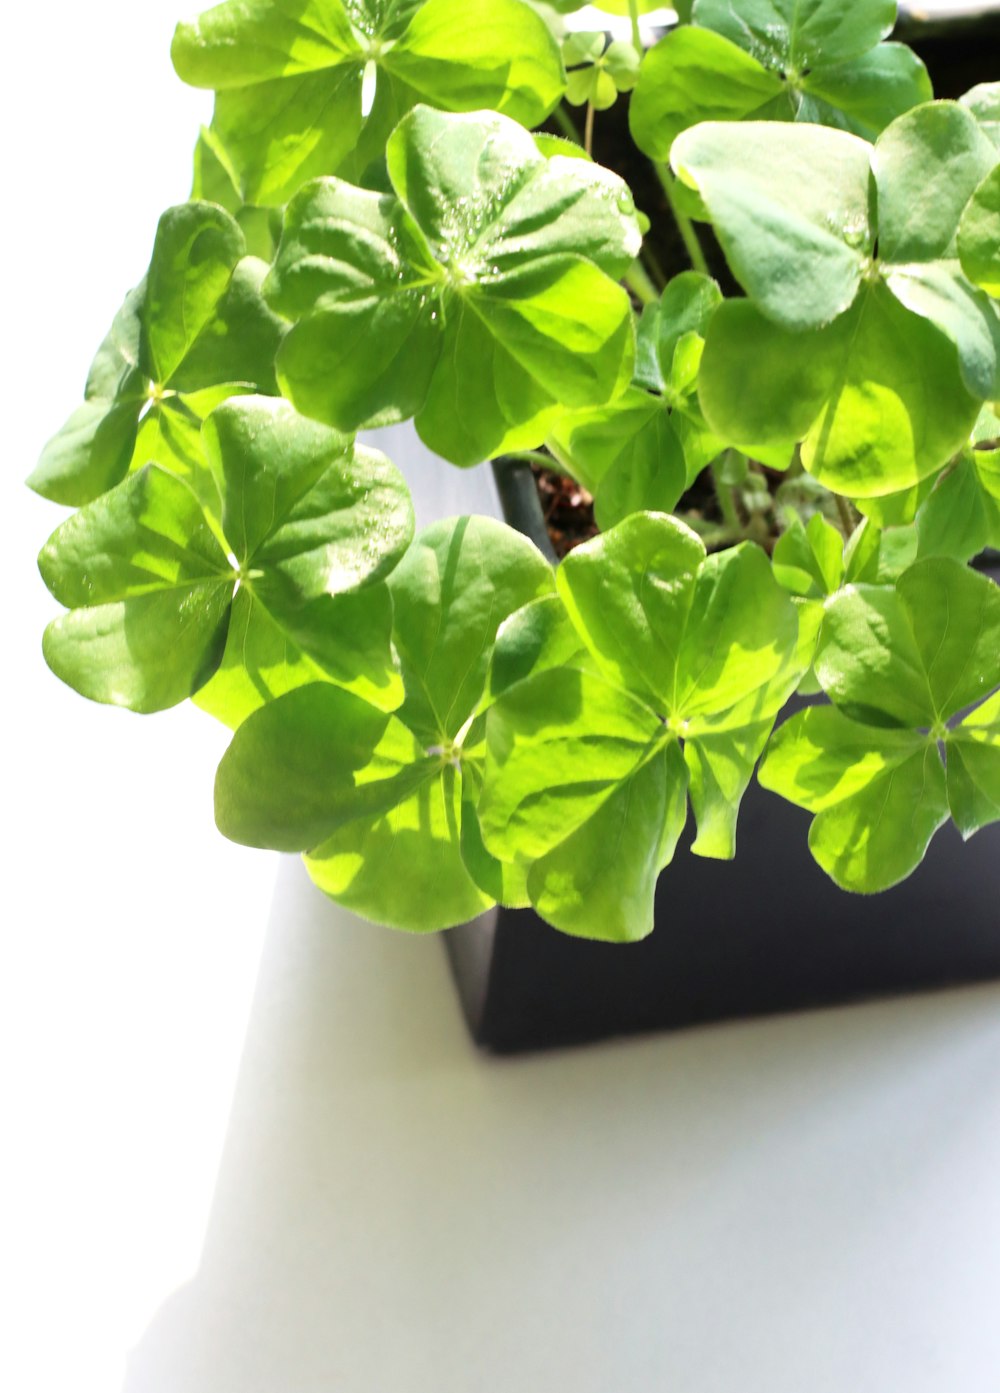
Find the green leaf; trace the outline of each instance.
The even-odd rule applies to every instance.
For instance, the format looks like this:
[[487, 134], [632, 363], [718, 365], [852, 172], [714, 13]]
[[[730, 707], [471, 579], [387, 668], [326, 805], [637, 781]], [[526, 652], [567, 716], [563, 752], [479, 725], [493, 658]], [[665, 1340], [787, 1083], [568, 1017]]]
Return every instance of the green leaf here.
[[405, 694], [391, 648], [392, 606], [387, 585], [377, 584], [340, 595], [320, 597], [297, 609], [284, 611], [279, 623], [245, 585], [238, 590], [234, 601], [226, 646], [217, 672], [194, 698], [198, 706], [234, 730], [253, 712], [286, 692], [313, 683], [328, 681], [357, 695], [382, 712], [397, 709]]
[[960, 99], [961, 104], [975, 116], [984, 132], [996, 147], [1000, 150], [1000, 82], [980, 84], [974, 87]]
[[406, 483], [392, 464], [380, 453], [360, 447], [334, 430], [302, 418], [281, 400], [258, 398], [235, 399], [215, 411], [205, 426], [206, 450], [223, 498], [222, 528], [239, 566], [261, 599], [284, 608], [353, 589], [386, 577], [403, 557], [413, 537], [413, 509]]
[[394, 926], [420, 931], [446, 927], [474, 916], [493, 903], [466, 866], [463, 853], [473, 859], [475, 874], [514, 894], [518, 876], [493, 865], [479, 838], [475, 807], [484, 756], [481, 727], [475, 721], [498, 628], [509, 614], [554, 589], [550, 567], [528, 541], [485, 517], [436, 524], [421, 534], [391, 578], [395, 632], [407, 700], [391, 718], [355, 696], [320, 683], [289, 691], [251, 715], [239, 729], [219, 771], [216, 814], [222, 831], [237, 841], [310, 852], [307, 869], [324, 891], [356, 912]]
[[983, 178], [996, 164], [996, 152], [967, 109], [955, 103], [940, 102], [922, 106], [894, 122], [876, 142], [872, 160], [878, 195], [879, 257], [888, 286], [906, 307], [927, 318], [949, 336], [957, 346], [968, 391], [984, 399], [1000, 392], [1000, 317], [983, 295], [969, 287], [955, 259], [955, 241], [962, 214]]
[[[304, 412], [345, 430], [415, 416], [418, 431], [431, 448], [456, 463], [471, 464], [491, 455], [540, 444], [557, 405], [582, 406], [606, 401], [624, 390], [632, 365], [632, 317], [626, 292], [611, 279], [631, 264], [640, 242], [631, 196], [616, 177], [586, 162], [542, 156], [529, 134], [501, 116], [447, 116], [419, 107], [396, 129], [389, 146], [389, 172], [400, 201], [327, 180], [308, 187], [292, 203], [268, 291], [278, 311], [297, 320], [279, 355], [279, 376], [285, 393]], [[476, 411], [456, 411], [456, 402], [476, 400]]]
[[[304, 664], [307, 672], [358, 689], [375, 704], [398, 705], [403, 693], [391, 661], [388, 592], [351, 604], [345, 592], [374, 589], [404, 553], [413, 534], [412, 508], [404, 482], [388, 461], [266, 397], [231, 400], [213, 413], [204, 429], [204, 453], [217, 483], [218, 517], [210, 521], [192, 487], [157, 467], [147, 467], [83, 509], [59, 528], [39, 558], [43, 576], [56, 598], [74, 611], [50, 626], [45, 651], [57, 674], [92, 698], [150, 712], [174, 704], [200, 689], [223, 664], [224, 672], [206, 703], [225, 720], [244, 713], [272, 690], [283, 690], [298, 680], [281, 669]], [[230, 635], [230, 604], [238, 584], [241, 596], [239, 632]]]
[[674, 691], [679, 643], [691, 602], [697, 572], [706, 555], [700, 539], [683, 524], [658, 514], [635, 514], [590, 543], [576, 549], [561, 565], [556, 582], [573, 622], [606, 678], [647, 700], [655, 709], [666, 706]]
[[489, 686], [494, 701], [487, 714], [487, 763], [479, 818], [485, 846], [504, 863], [527, 866], [527, 892], [538, 913], [566, 932], [614, 940], [641, 938], [652, 927], [652, 894], [658, 872], [670, 859], [683, 826], [688, 780], [698, 822], [697, 854], [732, 856], [739, 803], [778, 709], [794, 688], [811, 659], [811, 638], [802, 642], [795, 607], [773, 579], [765, 554], [748, 545], [708, 559], [699, 540], [674, 518], [639, 513], [569, 555], [557, 574], [559, 600], [542, 600], [514, 617], [500, 633]]
[[727, 302], [710, 324], [700, 371], [699, 393], [706, 420], [717, 435], [742, 448], [757, 444], [790, 447], [790, 442], [802, 440], [802, 460], [808, 470], [831, 490], [863, 500], [904, 490], [935, 474], [965, 443], [979, 407], [965, 387], [953, 346], [931, 322], [903, 308], [885, 285], [866, 286], [849, 311], [818, 332], [796, 334], [770, 322], [748, 302]]
[[675, 137], [700, 121], [741, 121], [751, 118], [827, 125], [872, 138], [899, 115], [932, 97], [931, 85], [923, 62], [905, 45], [877, 42], [887, 32], [886, 15], [895, 11], [891, 1], [823, 0], [822, 5], [731, 2], [727, 0], [704, 0], [694, 8], [694, 28], [684, 26], [668, 34], [645, 58], [632, 111], [632, 130], [637, 144], [653, 159], [667, 160]]
[[853, 59], [867, 52], [891, 31], [896, 19], [896, 0], [737, 0], [696, 0], [692, 12], [693, 23], [708, 27], [744, 47], [762, 62], [779, 70], [808, 70]]
[[327, 684], [292, 691], [252, 715], [239, 729], [217, 772], [216, 817], [223, 834], [244, 844], [310, 851], [306, 867], [321, 889], [357, 913], [395, 927], [423, 931], [446, 927], [476, 916], [492, 903], [470, 878], [460, 856], [461, 775], [452, 765], [424, 752], [404, 723]]
[[697, 402], [696, 389], [704, 333], [723, 296], [713, 280], [688, 271], [672, 279], [658, 304], [646, 308], [640, 327], [636, 385], [607, 406], [588, 411], [566, 413], [556, 423], [547, 442], [551, 451], [595, 496], [595, 516], [605, 530], [636, 511], [671, 512], [687, 486], [722, 448], [722, 443], [709, 431]]
[[484, 517], [437, 523], [421, 533], [391, 580], [395, 614], [395, 637], [407, 690], [405, 717], [429, 744], [447, 745], [454, 740], [480, 703], [497, 630], [502, 620], [531, 601], [554, 591], [553, 570], [531, 542], [511, 529]]
[[210, 677], [221, 658], [235, 578], [194, 497], [185, 484], [155, 467], [148, 467], [67, 520], [51, 537], [38, 559], [43, 578], [55, 597], [72, 611], [51, 623], [46, 631], [43, 652], [56, 676], [90, 699], [151, 713], [182, 701]]
[[731, 730], [707, 731], [685, 742], [684, 755], [690, 782], [689, 793], [698, 831], [690, 849], [694, 854], [712, 859], [730, 860], [735, 856], [737, 823], [740, 805], [758, 760], [766, 745], [774, 724], [774, 713]]
[[562, 45], [562, 54], [565, 67], [569, 69], [582, 65], [592, 65], [600, 59], [604, 52], [606, 44], [606, 35], [601, 31], [577, 31], [568, 33]]
[[842, 536], [818, 512], [813, 514], [806, 527], [797, 517], [778, 540], [772, 553], [775, 578], [792, 594], [813, 599], [824, 599], [838, 590], [843, 582], [845, 573], [844, 545]]
[[949, 804], [956, 824], [966, 840], [983, 827], [1000, 819], [1000, 692], [972, 713], [950, 733], [947, 745], [947, 780]]
[[912, 108], [933, 99], [933, 90], [925, 64], [909, 47], [898, 43], [881, 43], [867, 53], [837, 65], [813, 70], [801, 81], [801, 99], [796, 115], [797, 120], [844, 128], [872, 141], [896, 118]]
[[486, 709], [507, 690], [537, 673], [555, 668], [570, 667], [582, 669], [592, 666], [584, 643], [570, 619], [562, 600], [556, 592], [524, 605], [508, 617], [499, 628], [488, 674], [482, 709]]
[[1000, 589], [993, 582], [947, 558], [927, 558], [906, 569], [894, 588], [857, 584], [827, 603], [821, 646], [814, 665], [823, 690], [850, 716], [876, 725], [939, 729], [949, 717], [987, 696], [1000, 682]]
[[737, 121], [746, 119], [780, 97], [785, 87], [779, 76], [766, 70], [758, 61], [728, 39], [708, 29], [681, 27], [667, 34], [645, 55], [630, 109], [630, 127], [633, 138], [641, 150], [653, 160], [667, 161], [674, 141], [685, 129], [701, 121]]
[[[218, 91], [214, 126], [228, 152], [247, 202], [280, 206], [311, 177], [342, 172], [364, 173], [357, 165], [377, 159], [391, 127], [420, 99], [457, 111], [496, 108], [527, 125], [537, 124], [552, 110], [564, 90], [564, 77], [558, 49], [542, 19], [520, 0], [466, 0], [457, 12], [450, 0], [410, 0], [399, 6], [369, 0], [346, 5], [340, 0], [303, 0], [294, 14], [275, 0], [229, 0], [176, 30], [172, 52], [175, 68], [186, 82]], [[368, 68], [375, 83], [374, 104], [366, 120], [363, 75]]]
[[717, 283], [708, 277], [689, 270], [673, 277], [664, 290], [655, 317], [656, 350], [663, 384], [677, 393], [687, 395], [693, 384], [681, 370], [692, 333], [703, 340], [710, 322], [723, 299]]
[[88, 502], [118, 482], [128, 470], [134, 447], [146, 386], [139, 365], [142, 324], [141, 318], [145, 289], [144, 283], [126, 298], [94, 360], [87, 379], [84, 404], [74, 412], [59, 432], [48, 442], [28, 483], [35, 491], [54, 502], [75, 506]]
[[765, 554], [749, 544], [706, 558], [702, 542], [683, 524], [656, 514], [636, 514], [609, 532], [573, 551], [558, 571], [557, 584], [572, 619], [601, 670], [614, 682], [648, 700], [655, 710], [688, 726], [697, 717], [722, 712], [761, 689], [781, 670], [796, 641], [798, 626], [794, 608], [772, 575]]
[[631, 42], [617, 40], [610, 43], [603, 57], [603, 65], [607, 73], [613, 80], [618, 92], [627, 92], [633, 90], [636, 85], [640, 69], [640, 58]]
[[962, 269], [968, 279], [995, 297], [1000, 298], [1000, 164], [998, 164], [976, 189], [964, 211], [959, 227], [958, 248]]
[[310, 875], [320, 889], [356, 913], [389, 926], [419, 932], [435, 931], [468, 921], [488, 909], [493, 902], [472, 877], [462, 855], [463, 798], [461, 774], [450, 765], [445, 765], [380, 817], [367, 821], [357, 819], [313, 851], [305, 862]]
[[229, 383], [251, 386], [261, 393], [277, 395], [275, 359], [285, 326], [266, 304], [262, 291], [269, 266], [257, 257], [246, 256], [239, 261], [223, 294], [215, 306], [210, 319], [169, 381], [169, 388], [189, 399], [206, 388]]
[[189, 203], [166, 211], [160, 221], [146, 283], [143, 365], [148, 377], [162, 385], [170, 381], [203, 331], [210, 325], [216, 308], [245, 249], [244, 237], [231, 215], [213, 205]]
[[963, 211], [980, 182], [996, 162], [996, 153], [971, 114], [956, 102], [939, 102], [925, 105], [899, 119], [877, 140], [872, 161], [878, 194], [879, 257], [884, 261], [896, 264], [930, 261], [948, 255]]
[[988, 547], [1000, 549], [1000, 451], [969, 450], [942, 475], [916, 515], [919, 556], [948, 556], [965, 563]]
[[[231, 216], [211, 203], [193, 202], [167, 211], [160, 222], [148, 277], [129, 294], [90, 370], [84, 403], [46, 447], [29, 483], [38, 493], [57, 502], [80, 506], [100, 496], [133, 470], [153, 461], [170, 470], [181, 459], [183, 477], [194, 476], [189, 450], [169, 438], [185, 431], [185, 423], [198, 425], [206, 413], [203, 390], [224, 385], [234, 392], [275, 391], [274, 360], [283, 327], [261, 298], [264, 263], [243, 256], [243, 234]], [[171, 415], [161, 431], [139, 428], [150, 416]]]
[[685, 133], [674, 143], [671, 158], [676, 174], [703, 197], [734, 275], [770, 320], [796, 331], [826, 325], [854, 302], [873, 248], [874, 235], [869, 208], [869, 145], [848, 133], [810, 126], [787, 126], [752, 121], [738, 125], [710, 122]]
[[632, 388], [616, 401], [597, 410], [569, 413], [557, 421], [547, 443], [556, 458], [595, 495], [595, 515], [600, 526], [606, 530], [635, 511], [671, 512], [687, 486], [688, 474], [683, 447], [674, 424], [661, 399]]
[[217, 131], [203, 126], [195, 148], [191, 199], [217, 204], [233, 215], [243, 231], [247, 252], [269, 263], [273, 258], [275, 247], [275, 210], [244, 205], [238, 175]]
[[916, 731], [879, 730], [853, 721], [833, 707], [812, 707], [788, 719], [773, 736], [758, 777], [762, 785], [815, 814], [808, 840], [815, 859], [841, 888], [860, 893], [877, 893], [902, 881], [921, 863], [932, 836], [949, 816], [944, 769], [934, 743]]
[[[836, 399], [831, 419], [822, 419], [817, 476], [839, 491], [869, 496], [898, 490], [938, 469], [954, 451], [955, 423], [969, 411], [941, 349], [926, 332], [920, 334], [887, 303], [887, 293], [954, 343], [966, 392], [981, 402], [1000, 391], [1000, 313], [962, 274], [954, 246], [960, 215], [985, 173], [995, 165], [995, 152], [968, 111], [954, 102], [922, 105], [891, 123], [873, 148], [843, 132], [760, 123], [733, 126], [706, 124], [681, 136], [673, 150], [674, 167], [702, 194], [733, 270], [761, 312], [776, 324], [796, 332], [812, 331], [796, 348], [829, 370], [829, 353], [837, 354], [837, 314], [848, 306], [865, 322], [843, 319], [839, 331], [859, 325], [865, 340], [860, 358], [834, 370]], [[889, 467], [882, 482], [870, 477], [873, 457], [857, 449], [868, 426], [888, 437], [912, 432], [915, 441], [887, 442]], [[871, 163], [877, 192], [877, 226], [868, 214]], [[889, 399], [887, 413], [872, 405], [885, 389]], [[804, 415], [816, 402], [797, 401], [791, 410]], [[920, 366], [933, 355], [944, 375]], [[932, 408], [928, 414], [919, 402], [930, 389]], [[788, 428], [772, 416], [773, 435]], [[825, 340], [816, 333], [832, 325]]]
[[383, 61], [388, 70], [414, 90], [424, 100], [453, 111], [495, 109], [528, 127], [539, 124], [559, 102], [565, 84], [558, 49], [542, 19], [520, 0], [464, 0], [458, 9], [450, 0], [428, 0], [416, 12], [396, 46], [384, 55]]
[[554, 667], [510, 688], [491, 709], [487, 724], [488, 751], [485, 787], [479, 811], [485, 845], [502, 861], [528, 860], [528, 892], [538, 911], [559, 929], [582, 936], [625, 942], [646, 936], [652, 927], [652, 899], [658, 873], [670, 858], [684, 821], [685, 772], [676, 743], [645, 704], [594, 675]]

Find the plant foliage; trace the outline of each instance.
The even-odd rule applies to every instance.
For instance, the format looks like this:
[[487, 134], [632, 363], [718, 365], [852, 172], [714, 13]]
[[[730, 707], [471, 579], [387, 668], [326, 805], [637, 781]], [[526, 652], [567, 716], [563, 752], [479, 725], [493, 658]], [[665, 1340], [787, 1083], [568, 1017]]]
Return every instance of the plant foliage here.
[[[892, 36], [894, 0], [698, 0], [646, 51], [639, 41], [646, 0], [606, 0], [601, 9], [631, 18], [632, 41], [558, 27], [577, 0], [537, 8], [523, 0], [229, 0], [177, 28], [172, 59], [185, 82], [215, 91], [215, 118], [197, 140], [191, 200], [162, 215], [146, 277], [126, 298], [90, 369], [83, 403], [45, 449], [29, 484], [72, 512], [41, 551], [40, 571], [63, 612], [44, 634], [52, 671], [89, 699], [153, 713], [191, 697], [235, 732], [215, 784], [218, 826], [237, 842], [303, 853], [315, 883], [358, 914], [405, 930], [436, 931], [502, 904], [529, 905], [567, 934], [624, 942], [650, 932], [654, 890], [691, 817], [694, 855], [733, 857], [741, 801], [752, 777], [813, 815], [808, 842], [819, 865], [846, 891], [878, 893], [912, 873], [949, 817], [965, 838], [1000, 818], [1000, 589], [976, 563], [1000, 538], [1000, 84], [980, 84], [959, 101], [935, 101], [924, 64]], [[553, 566], [520, 532], [487, 518], [452, 518], [418, 532], [403, 476], [355, 433], [410, 418], [443, 467], [525, 454], [557, 464], [593, 495], [599, 533]], [[682, 265], [621, 176], [639, 168], [633, 151], [612, 171], [589, 158], [596, 121], [627, 99], [631, 132], [693, 263]], [[584, 111], [584, 148], [574, 141], [574, 109]]]

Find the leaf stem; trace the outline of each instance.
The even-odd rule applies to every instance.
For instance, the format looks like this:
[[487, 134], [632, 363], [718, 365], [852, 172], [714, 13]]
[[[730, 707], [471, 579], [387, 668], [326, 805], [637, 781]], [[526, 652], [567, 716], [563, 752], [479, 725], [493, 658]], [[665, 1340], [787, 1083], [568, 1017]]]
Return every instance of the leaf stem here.
[[517, 460], [537, 464], [541, 467], [559, 472], [558, 462], [550, 455], [542, 451], [536, 450], [523, 450], [519, 451], [505, 451], [503, 456], [504, 460]]
[[588, 101], [586, 108], [584, 140], [584, 148], [587, 154], [592, 157], [593, 153], [593, 145], [595, 114], [595, 109], [592, 101]]
[[716, 461], [710, 467], [710, 471], [716, 496], [723, 519], [728, 528], [736, 532], [741, 536], [745, 536], [745, 529], [736, 504], [736, 496], [732, 487], [724, 482], [722, 475], [722, 466]]
[[642, 304], [649, 304], [656, 303], [659, 299], [659, 291], [641, 262], [636, 260], [624, 276], [624, 282]]
[[854, 531], [855, 525], [848, 500], [838, 493], [834, 493], [833, 496], [835, 500], [845, 540], [849, 540]]
[[664, 191], [669, 206], [693, 268], [705, 276], [710, 275], [708, 264], [696, 230], [692, 221], [680, 206], [676, 194], [674, 177], [668, 167], [660, 162], [654, 160], [653, 167]]
[[562, 103], [561, 104], [553, 110], [552, 117], [556, 122], [565, 138], [578, 145], [581, 144], [580, 136], [572, 119]]
[[643, 51], [639, 11], [639, 0], [629, 0], [629, 12], [631, 21], [633, 45], [641, 60]]

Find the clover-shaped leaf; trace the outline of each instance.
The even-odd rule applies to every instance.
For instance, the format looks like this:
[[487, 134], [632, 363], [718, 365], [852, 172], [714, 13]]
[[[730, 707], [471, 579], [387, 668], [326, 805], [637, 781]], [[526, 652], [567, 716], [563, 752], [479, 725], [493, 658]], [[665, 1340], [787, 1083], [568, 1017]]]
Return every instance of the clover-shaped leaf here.
[[712, 321], [701, 370], [701, 399], [709, 424], [734, 443], [803, 441], [802, 462], [833, 490], [862, 498], [900, 491], [936, 472], [964, 443], [980, 404], [1000, 390], [1000, 316], [995, 305], [963, 275], [954, 246], [960, 220], [970, 198], [995, 162], [995, 152], [971, 115], [956, 103], [923, 105], [892, 123], [873, 148], [846, 132], [770, 123], [706, 124], [682, 135], [673, 149], [674, 166], [703, 196], [728, 258], [751, 301], [728, 303]]
[[637, 145], [653, 159], [666, 160], [676, 136], [699, 121], [763, 119], [806, 122], [837, 127], [871, 139], [900, 114], [932, 98], [931, 84], [921, 59], [902, 43], [880, 43], [895, 22], [895, 0], [695, 0], [692, 24], [668, 33], [645, 57], [631, 109], [631, 127]]
[[960, 102], [975, 116], [984, 132], [996, 147], [1000, 150], [1000, 82], [978, 84], [960, 98]]
[[1000, 549], [1000, 420], [989, 407], [984, 407], [969, 445], [960, 456], [938, 479], [916, 512], [917, 552], [919, 556], [949, 556], [966, 562], [988, 548]]
[[571, 553], [557, 572], [559, 600], [531, 607], [502, 629], [494, 659], [487, 727], [487, 765], [479, 816], [485, 845], [499, 860], [523, 867], [529, 899], [546, 919], [569, 933], [614, 940], [640, 939], [652, 928], [652, 897], [657, 875], [670, 859], [685, 822], [689, 790], [699, 828], [694, 851], [714, 858], [732, 856], [739, 801], [779, 709], [808, 666], [811, 653], [800, 648], [796, 607], [775, 581], [764, 553], [748, 544], [712, 558], [692, 531], [663, 514], [639, 513]]
[[129, 470], [153, 461], [187, 479], [208, 506], [213, 502], [212, 486], [196, 443], [202, 420], [222, 399], [239, 393], [276, 391], [274, 359], [283, 326], [262, 300], [261, 287], [267, 268], [256, 258], [244, 256], [244, 235], [232, 217], [215, 204], [191, 202], [168, 210], [160, 220], [149, 270], [142, 284], [129, 294], [90, 370], [84, 403], [46, 447], [28, 484], [50, 500], [77, 506], [91, 501], [122, 480]]
[[697, 398], [697, 379], [705, 332], [723, 297], [714, 281], [695, 272], [683, 272], [668, 284], [659, 303], [646, 309], [639, 328], [636, 378], [628, 391], [604, 407], [567, 413], [557, 421], [547, 443], [564, 467], [595, 495], [595, 515], [602, 528], [609, 528], [635, 511], [671, 512], [687, 486], [724, 446], [706, 425]]
[[[1000, 682], [1000, 587], [948, 558], [919, 560], [901, 575], [894, 588], [863, 585], [849, 588], [829, 602], [814, 670], [835, 706], [812, 708], [793, 716], [775, 734], [759, 774], [761, 784], [816, 814], [810, 830], [810, 846], [819, 864], [845, 889], [867, 893], [885, 890], [906, 877], [922, 860], [930, 840], [952, 810], [964, 836], [1000, 816], [997, 777], [1000, 767], [1000, 733], [995, 692]], [[977, 707], [959, 723], [955, 719], [971, 705]]]
[[369, 163], [381, 156], [386, 137], [402, 115], [421, 100], [455, 112], [494, 108], [529, 126], [540, 123], [563, 95], [564, 77], [558, 48], [542, 18], [521, 0], [464, 0], [459, 8], [447, 0], [228, 0], [178, 28], [171, 51], [177, 72], [185, 82], [217, 91], [214, 127], [228, 151], [248, 204], [281, 205], [308, 179], [337, 172], [359, 178]]
[[613, 41], [605, 48], [605, 34], [577, 31], [568, 36], [563, 46], [563, 56], [567, 71], [566, 100], [572, 105], [590, 104], [597, 110], [605, 110], [613, 106], [620, 93], [632, 90], [638, 77], [639, 58], [633, 44], [623, 41]]
[[216, 131], [209, 127], [202, 127], [194, 152], [191, 200], [210, 202], [221, 206], [235, 218], [244, 234], [247, 253], [269, 263], [273, 258], [280, 232], [280, 214], [277, 209], [245, 205], [237, 175], [229, 155]]
[[268, 398], [239, 398], [219, 408], [206, 422], [204, 447], [221, 499], [221, 527], [208, 517], [188, 483], [156, 466], [148, 465], [62, 523], [41, 553], [39, 565], [49, 590], [70, 610], [46, 630], [44, 654], [58, 676], [90, 699], [146, 712], [164, 709], [201, 690], [221, 667], [220, 688], [203, 693], [207, 707], [232, 723], [287, 686], [323, 678], [348, 687], [388, 710], [403, 696], [389, 648], [391, 608], [383, 581], [408, 545], [413, 529], [412, 506], [403, 480], [388, 460]]
[[963, 272], [969, 280], [995, 298], [1000, 298], [1000, 164], [998, 164], [976, 189], [963, 213], [958, 233], [958, 250]]
[[[553, 590], [552, 568], [529, 542], [502, 524], [483, 518], [464, 518], [434, 525], [423, 532], [388, 582], [394, 601], [394, 639], [400, 658], [407, 699], [392, 717], [357, 696], [329, 686], [307, 686], [263, 707], [240, 727], [219, 769], [216, 800], [218, 825], [232, 840], [309, 853], [306, 866], [317, 885], [356, 913], [396, 927], [427, 931], [459, 923], [483, 912], [504, 889], [503, 869], [483, 848], [474, 811], [484, 757], [482, 719], [487, 671], [498, 627], [508, 615]], [[508, 891], [517, 883], [506, 876]]]
[[623, 273], [638, 251], [640, 238], [631, 195], [619, 178], [584, 160], [542, 156], [530, 134], [499, 114], [447, 115], [419, 106], [395, 130], [388, 146], [389, 173], [397, 196], [373, 194], [336, 180], [320, 180], [304, 188], [287, 209], [284, 234], [267, 289], [273, 306], [296, 322], [282, 345], [277, 368], [284, 393], [306, 414], [346, 430], [415, 416], [418, 432], [431, 449], [460, 465], [541, 442], [559, 406], [604, 403], [627, 386], [633, 361], [632, 314], [626, 291], [611, 278]]

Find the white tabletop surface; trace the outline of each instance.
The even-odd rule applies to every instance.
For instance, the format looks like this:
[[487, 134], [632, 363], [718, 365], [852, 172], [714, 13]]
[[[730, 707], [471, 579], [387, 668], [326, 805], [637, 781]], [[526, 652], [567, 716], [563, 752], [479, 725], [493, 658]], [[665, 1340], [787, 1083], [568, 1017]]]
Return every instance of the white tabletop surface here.
[[[230, 846], [213, 829], [210, 789], [226, 733], [191, 707], [148, 720], [86, 704], [47, 675], [38, 650], [41, 628], [56, 608], [35, 577], [32, 558], [61, 514], [20, 487], [43, 440], [75, 404], [90, 356], [125, 289], [142, 274], [159, 211], [186, 195], [189, 148], [207, 103], [173, 81], [166, 55], [175, 7], [161, 0], [18, 6], [5, 21], [4, 414], [4, 897], [0, 1015], [4, 1131], [0, 1263], [4, 1311], [0, 1387], [22, 1393], [854, 1393], [997, 1393], [1000, 1381], [1000, 986], [501, 1062], [477, 1054], [466, 1037], [441, 944], [364, 926], [323, 900], [295, 861]], [[420, 494], [425, 512], [491, 505], [483, 477], [435, 472], [443, 487], [472, 491], [464, 504]]]

